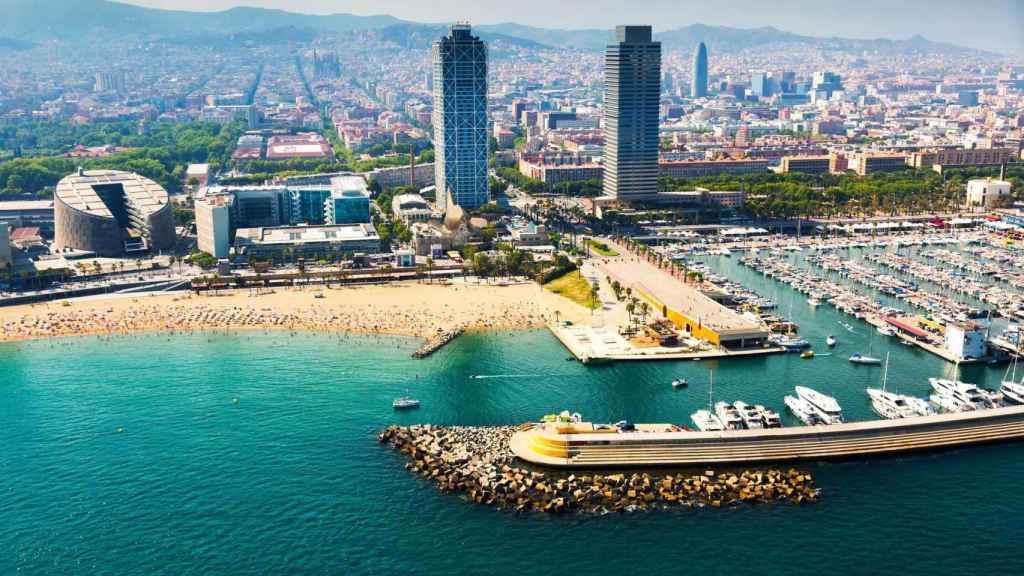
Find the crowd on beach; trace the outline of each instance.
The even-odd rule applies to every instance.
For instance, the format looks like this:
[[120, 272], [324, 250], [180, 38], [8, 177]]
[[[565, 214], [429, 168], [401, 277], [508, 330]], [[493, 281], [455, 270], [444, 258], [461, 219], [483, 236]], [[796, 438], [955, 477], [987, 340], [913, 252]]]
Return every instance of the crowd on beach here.
[[48, 304], [34, 306], [21, 315], [0, 316], [0, 341], [8, 341], [87, 334], [113, 334], [145, 331], [176, 332], [229, 329], [267, 329], [346, 332], [430, 337], [440, 332], [459, 328], [471, 330], [525, 329], [544, 325], [545, 313], [539, 302], [530, 298], [493, 300], [467, 298], [460, 303], [409, 301], [368, 304], [316, 301], [307, 305], [297, 303], [287, 306], [264, 304], [257, 298], [241, 306], [237, 300], [217, 302], [217, 298], [183, 296], [159, 303], [148, 303], [145, 298], [133, 299], [130, 306], [118, 305]]

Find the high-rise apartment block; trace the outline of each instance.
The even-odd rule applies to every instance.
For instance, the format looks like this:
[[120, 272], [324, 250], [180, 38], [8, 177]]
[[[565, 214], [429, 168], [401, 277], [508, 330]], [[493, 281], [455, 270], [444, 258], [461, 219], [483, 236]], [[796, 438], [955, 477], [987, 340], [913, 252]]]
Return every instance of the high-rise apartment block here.
[[449, 200], [465, 208], [476, 208], [489, 202], [488, 172], [487, 87], [487, 47], [481, 40], [472, 35], [469, 24], [456, 24], [451, 27], [450, 33], [433, 43], [432, 58], [434, 72], [433, 91], [434, 100], [433, 115], [435, 155], [436, 204], [444, 211]]
[[648, 26], [617, 26], [615, 42], [607, 46], [605, 56], [604, 125], [604, 170], [603, 189], [605, 195], [627, 200], [631, 198], [657, 194], [659, 139], [658, 129], [660, 88], [661, 43], [652, 41], [652, 28]]

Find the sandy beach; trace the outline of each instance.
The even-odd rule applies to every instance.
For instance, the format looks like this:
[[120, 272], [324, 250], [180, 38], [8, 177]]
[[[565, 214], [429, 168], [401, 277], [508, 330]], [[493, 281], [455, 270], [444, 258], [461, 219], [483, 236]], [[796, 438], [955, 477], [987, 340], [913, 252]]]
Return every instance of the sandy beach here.
[[60, 301], [0, 308], [0, 342], [85, 334], [112, 334], [146, 331], [170, 332], [233, 329], [267, 329], [370, 333], [429, 337], [440, 331], [462, 327], [468, 330], [528, 329], [542, 326], [558, 312], [560, 318], [578, 322], [590, 317], [589, 311], [562, 297], [540, 289], [534, 283], [504, 286], [464, 284], [433, 284], [409, 283], [328, 289], [277, 289], [273, 292], [256, 295], [246, 289], [199, 295], [181, 293]]

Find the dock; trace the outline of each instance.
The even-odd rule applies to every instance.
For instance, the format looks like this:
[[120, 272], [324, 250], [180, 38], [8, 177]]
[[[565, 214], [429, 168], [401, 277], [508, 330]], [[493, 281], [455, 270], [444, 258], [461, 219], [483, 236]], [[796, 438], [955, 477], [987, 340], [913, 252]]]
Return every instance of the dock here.
[[1024, 439], [1024, 405], [977, 411], [926, 416], [894, 420], [882, 420], [809, 427], [805, 426], [765, 430], [738, 430], [719, 432], [694, 432], [670, 425], [638, 425], [636, 432], [620, 432], [613, 427], [599, 427], [586, 423], [564, 424], [552, 423], [538, 424], [515, 433], [510, 442], [511, 451], [521, 459], [531, 463], [560, 468], [617, 468], [759, 463], [851, 459], [951, 448]]
[[463, 326], [452, 330], [440, 331], [431, 337], [418, 349], [412, 353], [412, 357], [418, 359], [422, 359], [430, 356], [461, 335], [464, 331]]
[[639, 347], [632, 345], [627, 338], [607, 328], [580, 326], [548, 325], [549, 329], [562, 344], [576, 359], [585, 364], [593, 364], [626, 361], [679, 360], [697, 360], [733, 358], [783, 353], [785, 348], [775, 346], [754, 348], [734, 349], [712, 346], [702, 349], [695, 349], [684, 347]]

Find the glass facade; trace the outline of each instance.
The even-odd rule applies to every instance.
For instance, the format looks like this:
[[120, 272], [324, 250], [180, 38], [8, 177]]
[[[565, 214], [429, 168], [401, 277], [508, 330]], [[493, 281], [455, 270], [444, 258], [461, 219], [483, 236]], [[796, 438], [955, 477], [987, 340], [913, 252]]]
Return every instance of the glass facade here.
[[435, 133], [435, 182], [437, 189], [437, 206], [443, 210], [447, 208], [448, 192], [455, 203], [465, 208], [477, 208], [489, 201], [488, 175], [487, 86], [487, 47], [481, 40], [471, 34], [470, 25], [458, 24], [451, 27], [450, 34], [434, 42], [432, 51], [434, 100], [433, 121]]

